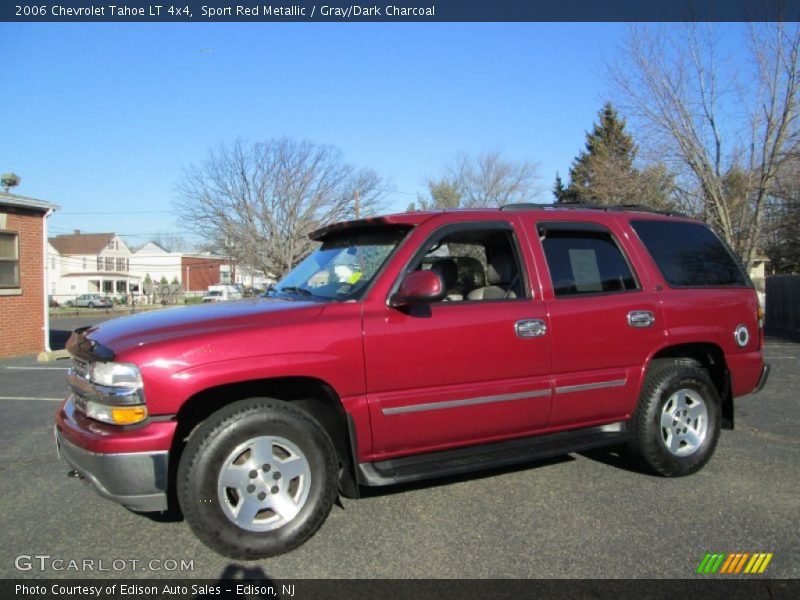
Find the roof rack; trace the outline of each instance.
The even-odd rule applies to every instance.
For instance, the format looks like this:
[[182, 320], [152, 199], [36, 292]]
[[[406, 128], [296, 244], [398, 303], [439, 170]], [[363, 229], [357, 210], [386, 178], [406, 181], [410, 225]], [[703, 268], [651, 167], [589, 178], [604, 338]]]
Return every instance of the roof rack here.
[[647, 206], [634, 204], [602, 205], [578, 202], [546, 203], [522, 203], [508, 204], [501, 207], [500, 210], [506, 210], [510, 211], [538, 209], [551, 210], [600, 210], [609, 212], [624, 211], [634, 211], [665, 215], [670, 216], [688, 216], [680, 211], [668, 211], [655, 209]]

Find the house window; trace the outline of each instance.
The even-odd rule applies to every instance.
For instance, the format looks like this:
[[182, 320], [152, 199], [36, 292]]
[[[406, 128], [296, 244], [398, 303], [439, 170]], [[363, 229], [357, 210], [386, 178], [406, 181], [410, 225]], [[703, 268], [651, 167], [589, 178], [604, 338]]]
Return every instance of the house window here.
[[55, 270], [56, 266], [56, 261], [55, 257], [51, 257], [51, 269], [54, 270]]
[[122, 272], [122, 271], [126, 271], [128, 270], [127, 263], [128, 262], [126, 258], [117, 258], [116, 261], [116, 270]]
[[86, 271], [87, 269], [87, 260], [84, 256], [82, 259], [82, 270]]
[[113, 271], [114, 269], [114, 258], [112, 257], [106, 257], [105, 260], [105, 270], [108, 271]]
[[19, 288], [20, 284], [19, 277], [18, 234], [9, 232], [0, 232], [0, 288]]
[[102, 272], [104, 263], [103, 258], [98, 256], [97, 261], [97, 270]]

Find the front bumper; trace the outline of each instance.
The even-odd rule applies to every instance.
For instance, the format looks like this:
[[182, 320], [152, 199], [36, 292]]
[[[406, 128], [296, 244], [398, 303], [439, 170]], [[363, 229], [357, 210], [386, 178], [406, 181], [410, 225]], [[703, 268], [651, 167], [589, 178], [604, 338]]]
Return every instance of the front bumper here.
[[168, 451], [109, 454], [94, 453], [83, 449], [67, 440], [56, 427], [55, 432], [56, 442], [60, 456], [94, 487], [100, 495], [123, 505], [133, 510], [143, 512], [167, 510], [167, 493]]
[[154, 421], [127, 430], [93, 421], [76, 410], [72, 395], [59, 406], [56, 416], [55, 437], [60, 456], [102, 495], [133, 510], [145, 512], [167, 510], [167, 497], [169, 452], [177, 423], [173, 420]]

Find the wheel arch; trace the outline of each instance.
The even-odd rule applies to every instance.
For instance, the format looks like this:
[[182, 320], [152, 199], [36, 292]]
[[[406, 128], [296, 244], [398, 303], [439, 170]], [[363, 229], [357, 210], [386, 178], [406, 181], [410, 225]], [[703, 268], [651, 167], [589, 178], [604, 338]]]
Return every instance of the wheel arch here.
[[709, 342], [692, 342], [667, 346], [657, 351], [648, 362], [649, 369], [655, 361], [663, 359], [686, 359], [696, 362], [706, 370], [719, 395], [721, 401], [722, 429], [734, 429], [734, 411], [730, 372], [726, 361], [724, 352], [719, 345]]
[[220, 409], [236, 401], [254, 397], [267, 397], [292, 403], [313, 415], [329, 434], [336, 450], [340, 468], [340, 490], [346, 497], [358, 497], [358, 490], [352, 457], [346, 414], [338, 394], [327, 382], [312, 377], [292, 376], [235, 382], [211, 387], [195, 393], [184, 402], [176, 415], [177, 427], [170, 450], [169, 471], [169, 486], [170, 506], [178, 506], [174, 485], [179, 461], [188, 440], [199, 424]]

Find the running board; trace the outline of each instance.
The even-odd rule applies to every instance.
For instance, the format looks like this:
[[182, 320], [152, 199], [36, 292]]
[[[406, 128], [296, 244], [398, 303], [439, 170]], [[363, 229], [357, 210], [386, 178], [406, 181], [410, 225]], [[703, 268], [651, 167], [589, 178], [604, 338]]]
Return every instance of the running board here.
[[538, 436], [410, 456], [382, 461], [358, 463], [356, 471], [358, 483], [367, 486], [379, 486], [411, 482], [528, 462], [625, 442], [629, 438], [625, 421], [607, 425]]

